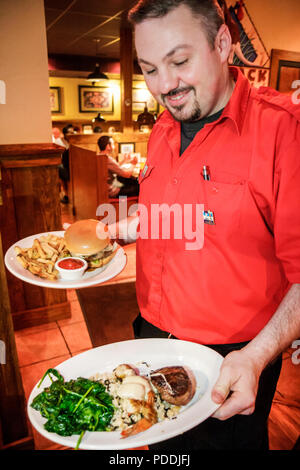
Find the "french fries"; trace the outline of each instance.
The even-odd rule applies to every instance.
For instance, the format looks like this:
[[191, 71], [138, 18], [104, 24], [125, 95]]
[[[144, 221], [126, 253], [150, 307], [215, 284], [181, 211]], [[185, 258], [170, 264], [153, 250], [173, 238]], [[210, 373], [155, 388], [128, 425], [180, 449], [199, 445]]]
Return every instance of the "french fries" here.
[[32, 247], [26, 248], [22, 248], [18, 246], [14, 248], [17, 260], [22, 266], [33, 274], [49, 280], [57, 280], [58, 276], [58, 272], [55, 268], [55, 262], [59, 259], [70, 255], [70, 252], [66, 248], [65, 242], [64, 238], [52, 234], [48, 234], [35, 239], [34, 240]]

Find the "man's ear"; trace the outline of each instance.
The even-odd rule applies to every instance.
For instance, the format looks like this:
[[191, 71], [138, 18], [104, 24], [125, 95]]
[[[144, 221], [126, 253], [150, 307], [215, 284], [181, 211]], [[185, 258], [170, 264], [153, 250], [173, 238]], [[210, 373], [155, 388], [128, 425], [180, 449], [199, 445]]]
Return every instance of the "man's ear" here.
[[222, 24], [217, 34], [215, 42], [215, 50], [219, 53], [221, 60], [223, 63], [227, 62], [231, 51], [232, 43], [231, 35], [228, 26], [224, 24]]

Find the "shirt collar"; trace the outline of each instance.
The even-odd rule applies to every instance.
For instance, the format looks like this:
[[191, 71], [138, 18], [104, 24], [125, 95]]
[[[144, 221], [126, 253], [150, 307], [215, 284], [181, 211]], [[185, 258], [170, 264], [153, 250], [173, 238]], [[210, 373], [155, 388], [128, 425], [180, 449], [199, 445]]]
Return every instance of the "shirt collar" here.
[[248, 80], [244, 76], [240, 69], [234, 67], [230, 67], [229, 69], [236, 83], [233, 93], [222, 114], [221, 119], [226, 117], [230, 119], [234, 122], [237, 132], [241, 135], [242, 128], [246, 114], [248, 103], [249, 98], [251, 90], [251, 86]]
[[[242, 128], [246, 113], [246, 111], [250, 94], [251, 88], [249, 81], [245, 78], [243, 74], [238, 68], [234, 67], [230, 67], [229, 69], [232, 74], [235, 81], [236, 82], [234, 90], [231, 97], [222, 114], [218, 121], [225, 118], [228, 118], [232, 120], [238, 133], [241, 134]], [[176, 121], [174, 119], [167, 109], [159, 117], [157, 120], [157, 124], [166, 127], [177, 125], [180, 129], [179, 123]]]

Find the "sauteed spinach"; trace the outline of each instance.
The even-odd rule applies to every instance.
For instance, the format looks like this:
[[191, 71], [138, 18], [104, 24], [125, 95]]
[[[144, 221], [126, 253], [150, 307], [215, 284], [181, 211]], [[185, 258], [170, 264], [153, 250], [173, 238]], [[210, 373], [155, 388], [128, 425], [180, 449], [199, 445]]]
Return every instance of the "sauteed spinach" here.
[[[61, 374], [55, 369], [48, 369], [45, 373], [38, 385], [39, 388], [47, 375], [52, 383], [32, 400], [31, 407], [40, 412], [47, 420], [44, 426], [47, 431], [56, 433], [62, 436], [69, 436], [75, 434], [80, 434], [76, 447], [78, 448], [85, 431], [106, 431], [109, 424], [114, 413], [114, 407], [112, 404], [112, 397], [106, 392], [105, 388], [101, 383], [80, 377], [75, 380], [65, 381]], [[52, 374], [57, 380], [53, 380]]]

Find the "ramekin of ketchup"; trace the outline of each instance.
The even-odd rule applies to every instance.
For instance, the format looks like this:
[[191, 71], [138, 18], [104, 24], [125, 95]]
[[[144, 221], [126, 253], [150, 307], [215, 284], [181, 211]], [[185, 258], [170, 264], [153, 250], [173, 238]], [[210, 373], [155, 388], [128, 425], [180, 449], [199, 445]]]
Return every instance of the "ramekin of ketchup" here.
[[68, 257], [60, 259], [56, 262], [55, 267], [58, 271], [60, 275], [61, 279], [69, 280], [73, 280], [80, 279], [84, 273], [87, 268], [88, 264], [84, 259], [77, 257]]

